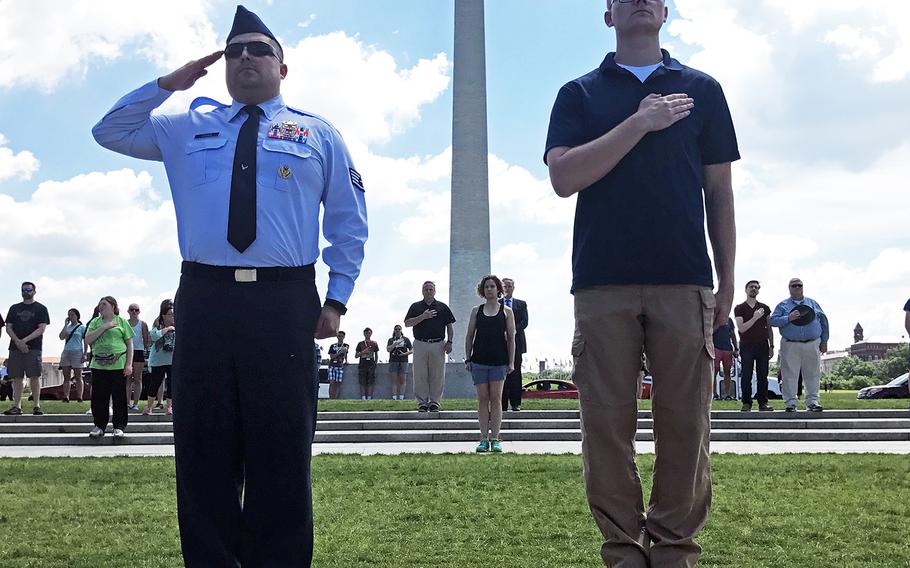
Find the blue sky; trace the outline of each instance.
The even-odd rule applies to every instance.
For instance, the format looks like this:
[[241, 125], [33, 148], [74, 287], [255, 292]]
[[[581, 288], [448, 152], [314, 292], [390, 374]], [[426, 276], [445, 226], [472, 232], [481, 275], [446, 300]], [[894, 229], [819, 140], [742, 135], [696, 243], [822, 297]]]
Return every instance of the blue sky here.
[[[668, 2], [671, 14], [661, 39], [675, 57], [716, 77], [724, 86], [736, 123], [743, 160], [734, 166], [739, 246], [736, 287], [753, 277], [763, 281], [763, 300], [772, 305], [784, 297], [788, 277], [801, 276], [832, 319], [832, 347], [845, 347], [858, 320], [870, 335], [901, 336], [902, 307], [910, 293], [910, 231], [906, 171], [910, 158], [910, 112], [904, 104], [910, 81], [910, 7], [901, 3], [678, 0]], [[35, 280], [56, 328], [70, 305], [86, 311], [103, 294], [141, 303], [149, 320], [159, 299], [173, 296], [179, 270], [173, 214], [163, 166], [108, 153], [91, 140], [90, 128], [120, 95], [222, 45], [234, 12], [234, 3], [85, 1], [62, 4], [0, 0], [0, 26], [7, 38], [0, 50], [0, 214], [5, 230], [0, 240], [0, 305], [15, 303], [20, 279]], [[291, 73], [282, 88], [288, 103], [325, 116], [343, 132], [367, 184], [372, 233], [362, 274], [343, 325], [352, 335], [368, 324], [383, 338], [401, 318], [425, 278], [437, 279], [445, 299], [447, 282], [453, 4], [452, 0], [345, 0], [302, 2], [247, 2], [283, 41]], [[490, 0], [486, 7], [488, 115], [494, 272], [517, 279], [517, 296], [529, 300], [531, 314], [530, 357], [566, 361], [572, 326], [569, 255], [574, 201], [553, 196], [541, 158], [551, 104], [560, 85], [594, 68], [615, 45], [613, 33], [602, 24], [603, 0]], [[220, 64], [211, 73], [186, 95], [173, 97], [165, 110], [177, 111], [202, 94], [227, 101]], [[30, 21], [60, 32], [36, 42]], [[59, 350], [56, 339], [48, 339], [47, 356]]]

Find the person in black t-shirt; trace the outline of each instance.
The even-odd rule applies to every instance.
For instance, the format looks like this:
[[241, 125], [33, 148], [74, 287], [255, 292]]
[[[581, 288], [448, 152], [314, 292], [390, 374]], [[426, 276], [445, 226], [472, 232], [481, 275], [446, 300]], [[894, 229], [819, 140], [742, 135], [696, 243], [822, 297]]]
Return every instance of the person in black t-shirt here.
[[760, 411], [773, 411], [773, 407], [768, 404], [768, 381], [769, 361], [774, 355], [774, 335], [768, 319], [772, 311], [770, 307], [756, 300], [761, 286], [757, 280], [750, 280], [745, 287], [747, 300], [734, 308], [735, 319], [740, 335], [740, 348], [742, 363], [741, 380], [742, 402], [741, 410], [747, 412], [752, 410], [752, 377], [754, 368], [756, 377], [756, 395]]
[[413, 363], [415, 391], [419, 412], [437, 412], [441, 409], [440, 404], [444, 388], [446, 355], [451, 353], [455, 318], [447, 305], [435, 299], [436, 290], [433, 281], [425, 281], [422, 287], [423, 300], [416, 302], [410, 306], [404, 321], [406, 327], [414, 327], [414, 358]]
[[392, 380], [392, 400], [404, 400], [404, 395], [406, 387], [406, 381], [408, 366], [408, 357], [413, 352], [411, 341], [407, 337], [402, 334], [402, 327], [399, 325], [394, 325], [393, 334], [387, 343], [387, 350], [390, 354], [389, 361], [389, 373]]
[[11, 338], [9, 347], [10, 355], [7, 361], [8, 377], [13, 382], [13, 406], [3, 413], [7, 415], [21, 415], [21, 400], [25, 376], [29, 379], [34, 403], [33, 414], [38, 415], [43, 414], [40, 405], [40, 379], [42, 372], [42, 360], [41, 355], [43, 335], [46, 327], [50, 322], [47, 308], [34, 300], [36, 285], [31, 282], [23, 282], [21, 286], [22, 302], [11, 306], [6, 318], [6, 329]]
[[371, 339], [372, 331], [369, 327], [363, 330], [364, 336], [364, 340], [358, 343], [355, 350], [355, 355], [359, 360], [358, 368], [359, 382], [361, 389], [361, 400], [372, 400], [373, 391], [375, 384], [379, 348], [377, 343]]

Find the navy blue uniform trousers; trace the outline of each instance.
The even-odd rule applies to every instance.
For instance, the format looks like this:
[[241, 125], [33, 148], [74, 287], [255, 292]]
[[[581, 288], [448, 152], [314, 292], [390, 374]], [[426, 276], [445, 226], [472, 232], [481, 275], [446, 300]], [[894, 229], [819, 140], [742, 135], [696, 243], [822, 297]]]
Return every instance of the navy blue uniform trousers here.
[[321, 309], [312, 270], [294, 281], [237, 282], [188, 269], [185, 263], [175, 304], [177, 333], [173, 364], [174, 425], [179, 529], [185, 566], [210, 568], [311, 567], [313, 530], [310, 476], [311, 446], [315, 428], [318, 388], [314, 371], [314, 330]]

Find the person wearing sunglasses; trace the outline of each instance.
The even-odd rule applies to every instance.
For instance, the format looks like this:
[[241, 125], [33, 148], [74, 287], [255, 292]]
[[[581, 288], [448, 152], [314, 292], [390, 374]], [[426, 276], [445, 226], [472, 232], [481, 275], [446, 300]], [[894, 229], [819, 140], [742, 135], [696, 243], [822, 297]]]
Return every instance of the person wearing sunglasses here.
[[[695, 538], [708, 520], [712, 494], [709, 447], [713, 357], [712, 332], [727, 322], [734, 296], [735, 223], [731, 163], [740, 158], [733, 120], [719, 81], [672, 58], [660, 45], [661, 30], [669, 14], [666, 0], [608, 0], [603, 22], [616, 32], [616, 52], [607, 54], [596, 69], [561, 86], [552, 109], [544, 156], [555, 193], [566, 198], [577, 194], [572, 257], [575, 328], [572, 350], [583, 420], [585, 479], [589, 505], [605, 540], [600, 557], [609, 566], [695, 566], [702, 551]], [[637, 381], [644, 346], [651, 362], [656, 464], [649, 506], [646, 510], [634, 456]], [[705, 226], [713, 249], [714, 267], [708, 254]]]
[[141, 310], [139, 304], [133, 303], [128, 306], [128, 322], [134, 333], [132, 340], [134, 354], [133, 359], [133, 372], [126, 382], [126, 390], [128, 409], [136, 412], [140, 411], [139, 402], [142, 397], [143, 374], [145, 370], [146, 356], [152, 341], [147, 323], [139, 318]]
[[[178, 518], [185, 566], [311, 566], [313, 544], [310, 464], [318, 388], [313, 341], [335, 336], [360, 271], [368, 230], [364, 183], [339, 132], [328, 121], [284, 102], [280, 88], [290, 69], [280, 42], [257, 15], [238, 5], [224, 49], [194, 60], [122, 97], [93, 128], [94, 139], [105, 148], [137, 158], [164, 161], [176, 212], [179, 248], [184, 262], [174, 307], [181, 332], [175, 336], [172, 389], [181, 414], [174, 424]], [[190, 89], [223, 56], [226, 87], [233, 100], [228, 106], [203, 97], [195, 100], [187, 112], [165, 115], [151, 113], [177, 91]], [[325, 303], [321, 303], [315, 281], [315, 263], [320, 255], [320, 228], [329, 245], [321, 253], [329, 269]], [[237, 306], [253, 316], [237, 323]], [[263, 392], [281, 392], [281, 397], [262, 396]]]
[[799, 376], [803, 378], [806, 410], [812, 412], [823, 412], [820, 403], [820, 355], [827, 352], [827, 344], [829, 337], [829, 323], [826, 315], [819, 304], [814, 300], [804, 296], [804, 284], [800, 278], [792, 278], [788, 285], [790, 297], [780, 302], [774, 310], [769, 319], [771, 325], [778, 328], [781, 336], [780, 359], [781, 386], [786, 412], [793, 412], [797, 410]]
[[5, 320], [5, 328], [11, 340], [9, 346], [9, 357], [7, 361], [8, 377], [13, 383], [13, 406], [4, 412], [5, 415], [22, 415], [21, 400], [24, 387], [24, 379], [28, 377], [33, 399], [33, 415], [43, 415], [40, 405], [42, 364], [42, 350], [43, 336], [45, 329], [50, 322], [47, 307], [34, 300], [37, 286], [31, 282], [22, 282], [21, 287], [21, 294], [23, 301], [10, 307]]

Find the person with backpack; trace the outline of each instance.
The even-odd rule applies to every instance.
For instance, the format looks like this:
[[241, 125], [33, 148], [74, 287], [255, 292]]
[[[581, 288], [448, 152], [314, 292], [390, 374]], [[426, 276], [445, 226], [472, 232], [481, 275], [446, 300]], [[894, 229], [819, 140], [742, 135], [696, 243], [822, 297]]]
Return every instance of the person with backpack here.
[[80, 311], [75, 308], [69, 308], [64, 325], [59, 334], [59, 338], [65, 342], [60, 359], [60, 365], [63, 376], [63, 402], [68, 404], [73, 379], [75, 379], [76, 387], [76, 402], [82, 402], [84, 389], [83, 374], [83, 364], [85, 360], [84, 339], [86, 327], [80, 320]]
[[152, 415], [155, 398], [163, 382], [166, 405], [165, 413], [169, 416], [173, 414], [171, 390], [171, 373], [175, 340], [175, 330], [173, 302], [168, 299], [161, 303], [159, 316], [155, 319], [149, 333], [152, 342], [150, 350], [149, 361], [151, 376], [148, 387], [148, 396], [147, 405], [142, 415]]

